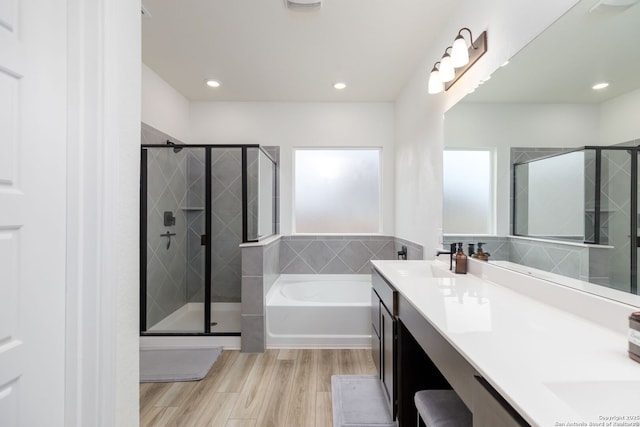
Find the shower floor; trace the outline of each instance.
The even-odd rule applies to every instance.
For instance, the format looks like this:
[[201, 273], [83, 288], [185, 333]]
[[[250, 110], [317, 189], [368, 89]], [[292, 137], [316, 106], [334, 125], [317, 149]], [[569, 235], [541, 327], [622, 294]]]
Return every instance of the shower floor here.
[[[204, 331], [203, 323], [204, 321], [204, 303], [187, 303], [147, 330], [158, 333], [164, 332], [171, 333], [183, 332], [190, 333], [200, 333]], [[211, 303], [211, 333], [239, 333], [241, 321], [241, 303]]]

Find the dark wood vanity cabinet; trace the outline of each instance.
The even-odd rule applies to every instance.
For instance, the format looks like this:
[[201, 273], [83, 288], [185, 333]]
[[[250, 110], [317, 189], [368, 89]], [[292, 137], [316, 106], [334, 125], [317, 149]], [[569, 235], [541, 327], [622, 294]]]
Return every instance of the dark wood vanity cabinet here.
[[372, 322], [372, 356], [385, 391], [390, 410], [395, 420], [397, 406], [396, 369], [397, 335], [396, 324], [397, 302], [397, 291], [374, 269], [372, 273], [372, 304], [371, 308]]

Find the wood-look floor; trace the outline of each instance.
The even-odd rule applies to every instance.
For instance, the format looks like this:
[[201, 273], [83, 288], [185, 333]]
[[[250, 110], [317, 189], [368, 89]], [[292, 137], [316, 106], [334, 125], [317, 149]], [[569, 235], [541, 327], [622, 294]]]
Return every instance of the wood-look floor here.
[[331, 374], [376, 374], [369, 349], [271, 349], [262, 354], [250, 354], [224, 350], [209, 373], [203, 380], [195, 382], [161, 383], [144, 383], [140, 385], [140, 426], [147, 426], [289, 427], [332, 427], [331, 390]]

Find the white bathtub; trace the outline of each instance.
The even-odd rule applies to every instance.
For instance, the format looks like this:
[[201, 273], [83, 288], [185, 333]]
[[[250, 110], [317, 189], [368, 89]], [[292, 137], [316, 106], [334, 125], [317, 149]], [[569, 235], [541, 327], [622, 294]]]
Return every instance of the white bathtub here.
[[308, 348], [318, 347], [331, 348], [348, 348], [369, 347], [371, 328], [370, 301], [371, 275], [281, 275], [266, 295], [267, 347]]

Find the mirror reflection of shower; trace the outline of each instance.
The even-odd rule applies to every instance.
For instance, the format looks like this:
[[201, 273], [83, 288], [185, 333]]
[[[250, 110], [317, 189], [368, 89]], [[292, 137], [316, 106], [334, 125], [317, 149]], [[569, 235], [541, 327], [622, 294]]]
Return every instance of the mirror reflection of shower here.
[[187, 145], [165, 137], [159, 144], [142, 144], [141, 186], [141, 335], [240, 335], [241, 305], [241, 244], [274, 234], [276, 225], [275, 207], [277, 192], [275, 184], [277, 168], [272, 152], [277, 153], [277, 147], [267, 150], [256, 145]]

